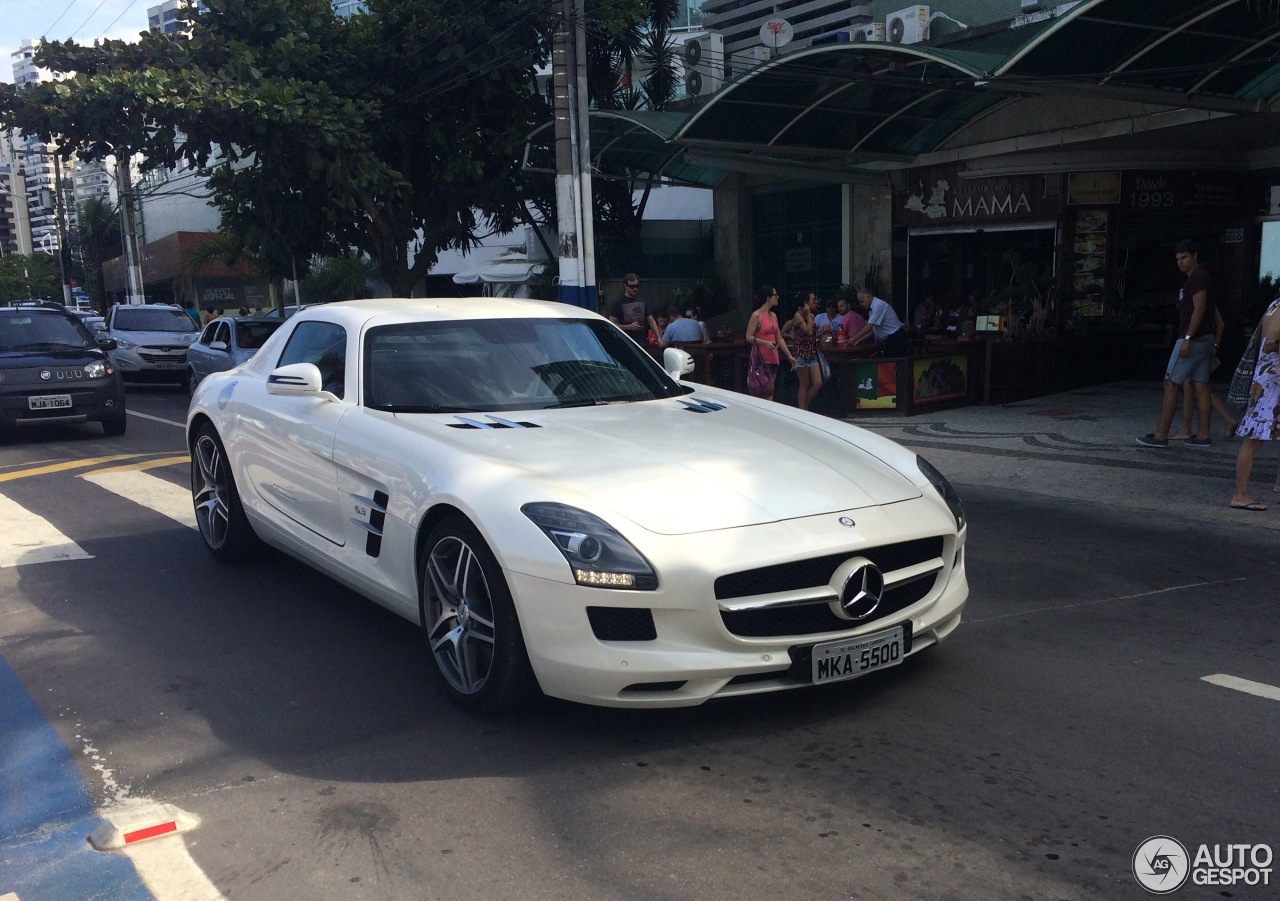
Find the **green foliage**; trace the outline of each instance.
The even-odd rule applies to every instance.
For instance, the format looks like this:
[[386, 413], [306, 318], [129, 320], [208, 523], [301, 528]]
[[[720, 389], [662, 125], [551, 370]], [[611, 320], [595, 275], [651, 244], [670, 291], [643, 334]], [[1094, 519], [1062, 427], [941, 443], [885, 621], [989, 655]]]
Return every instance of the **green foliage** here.
[[104, 310], [107, 304], [102, 271], [103, 262], [119, 255], [121, 240], [121, 230], [117, 207], [109, 201], [91, 198], [80, 207], [77, 218], [79, 261], [83, 271], [84, 286], [96, 309]]
[[[395, 293], [407, 295], [444, 249], [473, 247], [482, 231], [511, 229], [523, 215], [514, 185], [525, 135], [549, 113], [543, 100], [530, 90], [534, 66], [545, 51], [551, 10], [537, 0], [497, 0], [476, 5], [455, 0], [369, 0], [370, 14], [345, 18], [334, 15], [328, 0], [207, 0], [204, 11], [187, 13], [190, 37], [145, 34], [137, 45], [111, 40], [88, 48], [69, 42], [42, 43], [35, 61], [70, 78], [26, 87], [0, 86], [0, 123], [58, 140], [64, 153], [142, 155], [145, 168], [172, 168], [185, 161], [206, 175], [225, 229], [253, 248], [266, 273], [277, 278], [290, 274], [293, 259], [357, 248], [374, 258]], [[417, 240], [422, 248], [412, 261], [407, 248]]]
[[320, 257], [311, 260], [308, 275], [300, 281], [299, 288], [304, 303], [326, 302], [361, 298], [365, 296], [366, 282], [377, 275], [377, 269], [367, 257], [359, 256]]
[[0, 296], [6, 304], [10, 300], [37, 299], [50, 299], [61, 302], [63, 297], [61, 277], [57, 256], [41, 253], [27, 255], [14, 253], [0, 257]]

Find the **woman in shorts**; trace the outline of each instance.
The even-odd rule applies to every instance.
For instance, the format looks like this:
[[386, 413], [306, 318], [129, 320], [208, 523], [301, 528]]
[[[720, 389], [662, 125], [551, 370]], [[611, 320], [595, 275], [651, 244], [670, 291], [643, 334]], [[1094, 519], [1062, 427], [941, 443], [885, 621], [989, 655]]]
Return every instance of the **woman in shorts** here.
[[793, 315], [784, 328], [785, 337], [794, 357], [795, 370], [798, 380], [797, 400], [800, 409], [807, 410], [811, 401], [823, 384], [817, 344], [818, 334], [815, 322], [818, 306], [817, 297], [813, 292], [805, 291], [797, 295]]

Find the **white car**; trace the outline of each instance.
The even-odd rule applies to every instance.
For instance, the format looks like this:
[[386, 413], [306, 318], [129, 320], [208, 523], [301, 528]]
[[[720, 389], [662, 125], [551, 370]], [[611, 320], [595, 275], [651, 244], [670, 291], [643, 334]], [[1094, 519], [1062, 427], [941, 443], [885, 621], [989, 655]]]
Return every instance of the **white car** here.
[[667, 349], [663, 368], [611, 322], [576, 307], [533, 301], [464, 298], [365, 300], [327, 304], [291, 316], [248, 363], [204, 378], [194, 393], [187, 421], [195, 510], [204, 544], [220, 560], [247, 556], [260, 541], [285, 551], [422, 627], [446, 692], [465, 707], [485, 712], [510, 708], [533, 693], [606, 706], [675, 706], [848, 679], [888, 667], [941, 641], [958, 626], [968, 593], [963, 551], [967, 528], [959, 499], [941, 474], [911, 451], [857, 427], [748, 396], [679, 381], [693, 366], [684, 350]]

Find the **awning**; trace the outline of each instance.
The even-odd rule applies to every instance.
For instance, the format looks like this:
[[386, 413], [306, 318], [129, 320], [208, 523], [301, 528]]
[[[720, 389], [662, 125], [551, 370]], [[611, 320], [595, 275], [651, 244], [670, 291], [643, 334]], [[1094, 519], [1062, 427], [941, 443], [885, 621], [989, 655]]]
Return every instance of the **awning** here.
[[[1141, 128], [1184, 127], [1230, 117], [1255, 121], [1261, 130], [1280, 115], [1271, 109], [1280, 97], [1280, 5], [1249, 0], [1085, 0], [969, 31], [937, 44], [831, 43], [784, 54], [737, 77], [698, 105], [673, 113], [602, 111], [591, 113], [592, 168], [598, 176], [630, 178], [650, 172], [689, 184], [715, 185], [728, 170], [846, 182], [937, 161], [939, 155], [973, 144], [975, 154], [988, 155], [1001, 150], [978, 147], [969, 127], [1003, 109], [1008, 123], [1017, 123], [1018, 103], [1053, 98], [1107, 101], [1111, 123], [1124, 116], [1142, 117]], [[529, 144], [543, 171], [553, 171], [554, 137], [550, 122], [534, 133]], [[1063, 146], [1097, 139], [1095, 134], [1072, 123], [1041, 139], [1041, 146]], [[1154, 126], [1153, 111], [1171, 114]]]
[[524, 284], [532, 281], [546, 271], [546, 264], [539, 262], [532, 262], [522, 259], [497, 260], [478, 269], [459, 272], [452, 277], [453, 283], [463, 285], [486, 284]]

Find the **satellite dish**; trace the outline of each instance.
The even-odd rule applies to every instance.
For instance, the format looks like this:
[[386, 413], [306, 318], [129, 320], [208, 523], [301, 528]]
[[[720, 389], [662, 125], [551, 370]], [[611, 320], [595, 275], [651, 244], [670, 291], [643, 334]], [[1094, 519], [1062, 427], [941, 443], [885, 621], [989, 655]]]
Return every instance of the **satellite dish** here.
[[703, 85], [701, 73], [692, 70], [689, 74], [686, 80], [686, 92], [688, 96], [697, 96], [701, 94]]
[[687, 65], [696, 67], [701, 60], [702, 52], [701, 42], [696, 39], [691, 39], [686, 42], [684, 46], [684, 57]]
[[792, 25], [784, 19], [768, 19], [761, 27], [759, 32], [761, 43], [776, 50], [790, 42], [794, 37], [794, 30]]

